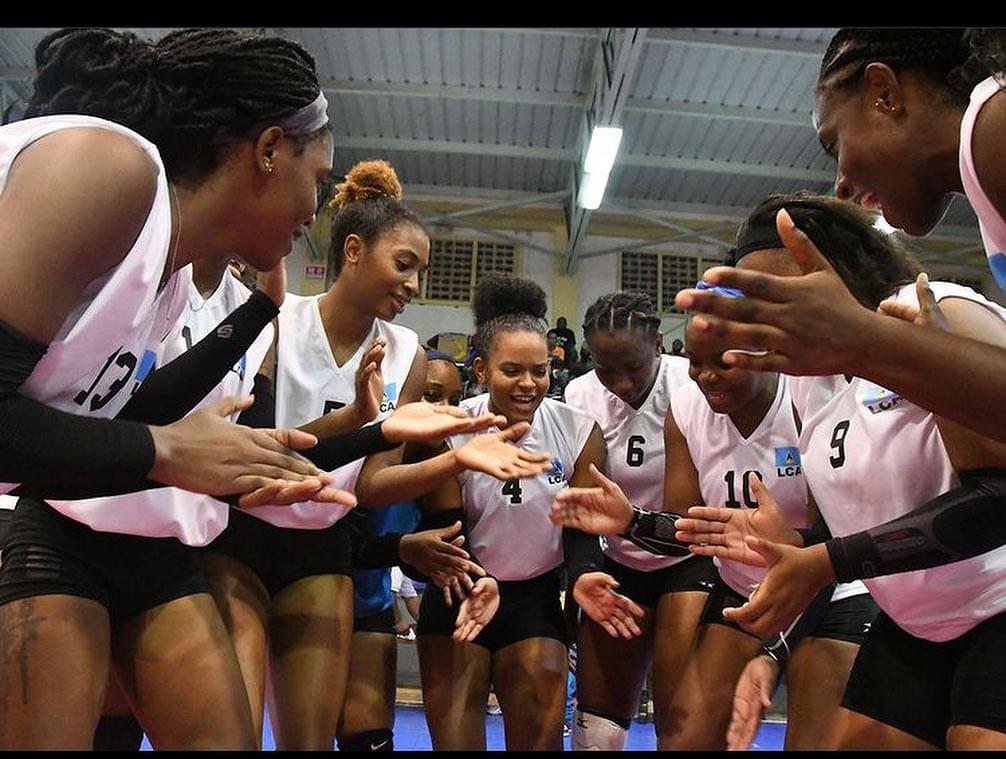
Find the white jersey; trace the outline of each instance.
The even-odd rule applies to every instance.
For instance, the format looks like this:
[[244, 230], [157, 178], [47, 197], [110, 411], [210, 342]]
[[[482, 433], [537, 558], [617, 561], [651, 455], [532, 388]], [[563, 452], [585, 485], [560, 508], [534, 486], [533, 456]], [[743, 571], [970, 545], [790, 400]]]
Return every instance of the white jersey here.
[[[648, 510], [662, 510], [665, 466], [663, 427], [673, 392], [682, 385], [691, 383], [688, 373], [688, 361], [682, 357], [662, 355], [653, 388], [637, 410], [607, 389], [593, 371], [571, 380], [565, 389], [565, 399], [568, 404], [588, 414], [598, 423], [606, 441], [608, 453], [607, 467], [610, 478], [617, 482], [632, 502]], [[619, 536], [608, 536], [605, 553], [620, 564], [641, 571], [655, 571], [691, 558], [658, 556]]]
[[[698, 473], [700, 490], [705, 505], [717, 507], [756, 508], [757, 503], [747, 482], [749, 473], [754, 472], [765, 485], [792, 527], [807, 527], [807, 488], [802, 468], [796, 427], [786, 376], [779, 375], [775, 398], [758, 427], [746, 438], [738, 431], [729, 415], [714, 412], [696, 383], [678, 389], [671, 401], [672, 415], [686, 441], [692, 461]], [[734, 591], [748, 598], [765, 574], [765, 570], [729, 560], [716, 558], [715, 562], [722, 578]]]
[[[87, 524], [94, 530], [120, 532], [151, 537], [174, 537], [184, 544], [196, 546], [208, 545], [227, 526], [229, 505], [213, 497], [176, 488], [161, 488], [119, 496], [78, 501], [73, 505], [77, 513], [87, 513]], [[161, 365], [172, 361], [206, 336], [223, 320], [249, 298], [250, 291], [226, 271], [222, 281], [208, 298], [204, 299], [193, 282], [189, 282], [187, 303], [182, 323], [163, 344], [158, 358]], [[270, 323], [259, 335], [248, 350], [215, 388], [193, 409], [192, 413], [225, 397], [247, 395], [252, 391], [255, 375], [272, 343], [273, 329]], [[235, 421], [239, 414], [235, 412], [230, 421]]]
[[[287, 294], [280, 312], [277, 348], [276, 386], [276, 423], [278, 427], [297, 427], [353, 402], [355, 398], [355, 376], [363, 357], [377, 337], [385, 336], [387, 343], [382, 369], [386, 389], [375, 424], [388, 417], [398, 405], [398, 399], [415, 359], [419, 343], [417, 334], [409, 329], [377, 319], [353, 356], [340, 367], [334, 358], [319, 310], [319, 296], [300, 296]], [[279, 527], [310, 529], [326, 528], [341, 519], [351, 509], [339, 504], [307, 502], [286, 506], [269, 506], [253, 509], [246, 512]], [[352, 491], [365, 461], [360, 459], [337, 469], [335, 487]]]
[[[807, 478], [819, 508], [834, 536], [840, 537], [868, 529], [905, 514], [960, 485], [932, 413], [890, 391], [862, 378], [825, 377], [794, 380], [794, 399], [803, 419], [801, 447]], [[1006, 546], [976, 557], [934, 568], [869, 579], [864, 582], [880, 607], [902, 628], [916, 637], [939, 642], [955, 639], [989, 617], [1006, 610]], [[931, 282], [936, 298], [962, 297], [982, 304], [1002, 317], [1005, 312], [970, 289], [950, 283]], [[914, 284], [903, 287], [897, 295], [898, 301], [917, 305]]]
[[[168, 185], [162, 161], [154, 145], [123, 126], [92, 117], [63, 115], [29, 119], [0, 128], [0, 192], [16, 156], [29, 144], [60, 129], [79, 127], [103, 128], [124, 135], [140, 146], [157, 168], [156, 191], [151, 210], [131, 249], [115, 268], [90, 283], [49, 344], [48, 349], [20, 390], [23, 395], [60, 410], [84, 416], [111, 418], [117, 414], [156, 364], [162, 341], [170, 334], [183, 311], [192, 268], [185, 267], [171, 276], [162, 290], [157, 289], [167, 262], [171, 240], [171, 215]], [[122, 514], [99, 527], [91, 524], [89, 511], [77, 507], [82, 502], [49, 500], [54, 509], [70, 518], [99, 529], [130, 533], [140, 521]], [[0, 484], [0, 493], [13, 489], [17, 483]]]
[[975, 123], [981, 110], [988, 101], [998, 94], [1003, 87], [995, 76], [990, 76], [975, 86], [970, 96], [970, 101], [961, 122], [959, 149], [959, 166], [963, 189], [979, 221], [980, 232], [991, 269], [1000, 288], [1006, 291], [1006, 221], [980, 185], [973, 157], [973, 135]]
[[[547, 517], [556, 494], [568, 485], [578, 458], [594, 426], [594, 421], [584, 413], [556, 400], [545, 398], [534, 414], [530, 431], [517, 443], [521, 449], [551, 454], [554, 470], [534, 477], [503, 482], [487, 474], [467, 470], [458, 475], [463, 509], [468, 530], [468, 548], [490, 574], [507, 581], [524, 580], [539, 576], [563, 564], [562, 528], [554, 526]], [[461, 401], [461, 406], [471, 417], [488, 413], [489, 394], [484, 394]], [[448, 445], [455, 449], [465, 444], [474, 435], [463, 434], [447, 438]], [[498, 428], [491, 428], [485, 432], [496, 432]]]

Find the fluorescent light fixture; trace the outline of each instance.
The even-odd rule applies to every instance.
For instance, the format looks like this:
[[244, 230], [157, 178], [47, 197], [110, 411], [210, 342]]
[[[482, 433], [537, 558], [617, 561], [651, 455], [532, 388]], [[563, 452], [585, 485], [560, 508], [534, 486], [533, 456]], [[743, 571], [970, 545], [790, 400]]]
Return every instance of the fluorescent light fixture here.
[[613, 166], [622, 135], [622, 127], [594, 126], [584, 163], [583, 171], [587, 174], [608, 174]]
[[600, 205], [605, 191], [608, 178], [608, 172], [603, 173], [584, 173], [581, 178], [577, 200], [577, 204], [581, 207], [590, 210], [597, 209]]

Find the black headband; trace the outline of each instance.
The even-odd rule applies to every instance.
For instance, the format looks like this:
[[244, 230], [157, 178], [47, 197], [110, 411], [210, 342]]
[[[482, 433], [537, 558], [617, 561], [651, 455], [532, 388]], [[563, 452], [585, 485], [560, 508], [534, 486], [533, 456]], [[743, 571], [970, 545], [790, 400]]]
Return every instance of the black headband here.
[[758, 250], [786, 248], [779, 235], [773, 218], [770, 223], [752, 226], [746, 229], [744, 235], [738, 241], [736, 245], [727, 252], [727, 260], [730, 265], [736, 265], [741, 258], [751, 252]]

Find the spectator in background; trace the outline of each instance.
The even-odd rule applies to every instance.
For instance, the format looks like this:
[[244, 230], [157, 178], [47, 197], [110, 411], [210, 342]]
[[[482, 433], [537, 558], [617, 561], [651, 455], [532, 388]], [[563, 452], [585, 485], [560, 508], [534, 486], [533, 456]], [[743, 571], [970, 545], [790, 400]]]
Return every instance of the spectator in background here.
[[567, 321], [565, 317], [559, 317], [556, 323], [556, 327], [548, 331], [547, 336], [549, 343], [550, 353], [552, 349], [553, 339], [561, 346], [564, 352], [563, 356], [564, 366], [568, 368], [569, 364], [575, 359], [576, 340], [575, 333], [567, 327]]
[[671, 355], [683, 355], [683, 342], [680, 338], [676, 338], [672, 341], [671, 350]]

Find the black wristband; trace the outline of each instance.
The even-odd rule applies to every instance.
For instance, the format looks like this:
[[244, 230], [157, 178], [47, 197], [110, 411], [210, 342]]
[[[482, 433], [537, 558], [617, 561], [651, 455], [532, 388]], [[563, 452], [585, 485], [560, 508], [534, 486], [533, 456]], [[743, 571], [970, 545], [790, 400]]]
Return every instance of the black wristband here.
[[803, 546], [807, 547], [825, 542], [832, 537], [827, 525], [819, 514], [817, 518], [809, 527], [803, 528], [796, 528], [795, 531], [800, 535], [803, 540]]
[[659, 555], [674, 556], [689, 556], [688, 545], [679, 541], [675, 538], [677, 520], [682, 517], [672, 512], [648, 511], [633, 504], [633, 514], [628, 529], [621, 535], [646, 550]]
[[381, 423], [375, 423], [353, 431], [321, 440], [315, 447], [300, 452], [320, 468], [330, 471], [357, 459], [364, 458], [378, 452], [395, 449], [399, 444], [390, 441], [384, 436]]

